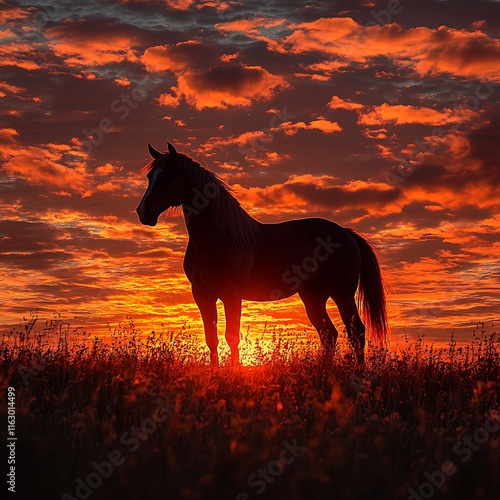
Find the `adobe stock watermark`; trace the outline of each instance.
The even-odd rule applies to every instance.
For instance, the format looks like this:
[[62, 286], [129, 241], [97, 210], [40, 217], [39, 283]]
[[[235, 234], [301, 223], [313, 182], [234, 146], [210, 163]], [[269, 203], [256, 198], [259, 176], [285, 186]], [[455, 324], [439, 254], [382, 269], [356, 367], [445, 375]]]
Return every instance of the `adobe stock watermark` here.
[[8, 464], [7, 479], [8, 491], [12, 493], [16, 493], [16, 443], [17, 439], [16, 432], [16, 392], [14, 387], [9, 386], [7, 389], [7, 443], [8, 454], [7, 463]]
[[[298, 445], [295, 438], [291, 444], [285, 440], [282, 443], [283, 447], [279, 454], [279, 458], [270, 462], [269, 463], [266, 468], [260, 468], [249, 476], [247, 482], [248, 486], [253, 489], [256, 494], [260, 495], [266, 491], [268, 485], [274, 483], [277, 477], [281, 475], [285, 469], [285, 467], [293, 463], [306, 449], [306, 447]], [[236, 495], [236, 500], [250, 500], [252, 497], [246, 492], [242, 491]]]
[[[332, 235], [327, 235], [326, 240], [321, 237], [316, 238], [317, 245], [310, 256], [305, 257], [300, 264], [294, 264], [281, 275], [281, 280], [284, 285], [289, 285], [285, 290], [295, 292], [299, 290], [300, 286], [312, 276], [318, 270], [320, 262], [325, 262], [335, 251], [336, 249], [340, 247], [340, 243], [336, 243], [332, 241]], [[283, 289], [277, 288], [272, 291], [270, 296], [271, 300], [278, 300], [287, 296]]]
[[90, 129], [82, 128], [81, 133], [86, 140], [81, 143], [78, 149], [64, 155], [63, 160], [68, 163], [75, 161], [80, 161], [82, 157], [91, 154], [94, 149], [102, 144], [106, 135], [113, 132], [117, 131], [116, 120], [123, 121], [130, 117], [131, 112], [137, 108], [141, 102], [145, 101], [148, 95], [160, 85], [162, 81], [161, 75], [153, 76], [148, 74], [139, 82], [132, 86], [129, 92], [124, 92], [110, 103], [110, 110], [115, 116], [101, 118], [95, 127]]
[[[500, 421], [497, 414], [499, 409], [495, 410], [496, 418], [492, 418], [491, 411], [489, 416], [482, 427], [476, 429], [470, 434], [457, 441], [452, 448], [453, 454], [460, 458], [462, 464], [468, 462], [476, 451], [486, 444], [490, 438], [491, 434], [494, 434], [500, 430]], [[439, 469], [431, 473], [428, 471], [424, 472], [424, 476], [428, 480], [421, 483], [416, 490], [410, 487], [408, 490], [409, 495], [408, 500], [421, 500], [431, 498], [437, 490], [443, 486], [448, 478], [457, 473], [460, 466], [460, 462], [456, 463], [451, 460], [445, 460]]]
[[209, 206], [210, 202], [218, 197], [220, 190], [220, 186], [215, 182], [208, 182], [203, 187], [203, 192], [197, 186], [193, 190], [194, 194], [191, 205], [186, 204], [182, 204], [182, 207], [186, 224], [190, 221], [191, 217], [198, 215]]
[[38, 2], [32, 7], [37, 7], [37, 9], [31, 20], [32, 25], [30, 30], [24, 30], [23, 37], [30, 39], [42, 33], [49, 21], [60, 19], [61, 15], [61, 9], [60, 0], [45, 0], [42, 2]]
[[386, 8], [378, 11], [374, 10], [370, 10], [370, 14], [374, 20], [367, 23], [364, 27], [380, 26], [384, 26], [391, 23], [393, 20], [393, 16], [401, 14], [405, 8], [401, 4], [400, 0], [388, 0]]
[[271, 143], [274, 139], [274, 133], [280, 129], [276, 128], [279, 124], [288, 122], [297, 116], [289, 113], [285, 104], [282, 111], [274, 111], [272, 118], [270, 119], [269, 126], [261, 129], [259, 132], [238, 145], [238, 152], [242, 155], [250, 157], [255, 157], [258, 152], [265, 150], [267, 145]]
[[[107, 459], [99, 463], [95, 461], [91, 463], [92, 469], [84, 479], [77, 476], [74, 496], [68, 493], [61, 494], [61, 500], [85, 500], [90, 498], [93, 492], [103, 484], [104, 480], [110, 477], [116, 468], [124, 464], [126, 460], [126, 456], [119, 449], [115, 449], [108, 454]], [[166, 420], [173, 412], [175, 408], [175, 404], [157, 399], [157, 406], [150, 417], [148, 417], [142, 421], [139, 427], [133, 427], [123, 433], [120, 438], [120, 444], [126, 448], [128, 454], [132, 454], [138, 450], [141, 443], [145, 441], [158, 429], [158, 425]]]
[[[440, 127], [433, 128], [430, 136], [422, 139], [414, 138], [413, 147], [411, 152], [406, 158], [402, 156], [398, 158], [399, 164], [395, 172], [391, 169], [387, 169], [384, 173], [385, 179], [393, 191], [398, 183], [402, 183], [415, 172], [416, 168], [422, 165], [425, 160], [425, 155], [420, 153], [435, 153], [437, 146], [435, 139], [440, 139], [451, 133], [459, 130], [463, 126], [463, 121], [458, 121], [451, 126], [449, 132]], [[452, 108], [456, 111], [460, 111], [466, 109], [473, 111], [477, 111], [481, 105], [481, 101], [488, 100], [495, 91], [495, 87], [487, 82], [483, 82], [475, 87], [474, 94], [464, 97], [463, 105], [457, 104]]]

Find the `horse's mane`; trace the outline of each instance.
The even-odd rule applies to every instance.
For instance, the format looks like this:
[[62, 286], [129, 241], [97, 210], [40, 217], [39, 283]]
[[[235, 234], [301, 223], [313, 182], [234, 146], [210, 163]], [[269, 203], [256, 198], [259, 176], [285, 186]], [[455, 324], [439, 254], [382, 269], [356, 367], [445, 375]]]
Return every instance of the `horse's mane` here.
[[[197, 188], [199, 192], [207, 194], [213, 205], [214, 223], [217, 232], [222, 236], [229, 236], [233, 242], [239, 245], [255, 245], [260, 235], [260, 223], [248, 214], [231, 193], [231, 188], [213, 172], [201, 165], [193, 159], [186, 155], [178, 153], [178, 159], [187, 181], [191, 188]], [[157, 168], [164, 166], [169, 159], [169, 155], [164, 155], [148, 163], [141, 171], [146, 174]], [[211, 192], [204, 191], [207, 185], [213, 185], [217, 194], [211, 197]]]

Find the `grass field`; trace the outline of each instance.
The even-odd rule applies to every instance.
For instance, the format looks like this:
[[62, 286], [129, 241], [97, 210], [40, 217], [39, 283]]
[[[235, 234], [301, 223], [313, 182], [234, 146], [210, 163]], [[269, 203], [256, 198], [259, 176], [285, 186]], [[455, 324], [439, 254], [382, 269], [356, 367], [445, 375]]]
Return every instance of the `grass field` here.
[[[294, 348], [294, 340], [275, 338], [268, 350], [254, 350], [255, 341], [246, 339], [242, 348], [258, 352], [252, 365], [214, 369], [207, 365], [207, 348], [188, 332], [141, 335], [130, 322], [113, 331], [106, 342], [73, 332], [56, 319], [38, 331], [33, 319], [22, 328], [5, 333], [0, 347], [2, 392], [5, 399], [8, 387], [15, 388], [15, 499], [119, 499], [406, 499], [410, 498], [495, 499], [500, 488], [499, 335], [482, 331], [468, 347], [458, 349], [451, 338], [448, 349], [438, 351], [419, 342], [396, 352], [369, 348], [365, 367], [355, 368], [348, 350], [340, 351], [334, 359], [324, 359], [311, 339], [311, 350]], [[3, 401], [1, 411], [2, 428], [7, 428], [7, 401]], [[7, 463], [8, 447], [2, 462]]]

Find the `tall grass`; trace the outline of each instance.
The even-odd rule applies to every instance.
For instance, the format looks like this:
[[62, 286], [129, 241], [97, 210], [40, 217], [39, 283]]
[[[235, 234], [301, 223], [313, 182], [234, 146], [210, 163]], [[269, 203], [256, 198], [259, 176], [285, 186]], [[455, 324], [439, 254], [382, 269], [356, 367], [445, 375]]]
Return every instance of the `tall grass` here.
[[[496, 498], [499, 485], [500, 431], [492, 432], [479, 445], [473, 436], [489, 422], [499, 423], [499, 334], [482, 332], [466, 348], [457, 348], [452, 337], [447, 349], [435, 349], [419, 341], [393, 352], [370, 347], [364, 368], [356, 367], [347, 348], [328, 359], [312, 343], [310, 348], [276, 334], [267, 349], [254, 350], [255, 342], [245, 337], [242, 348], [254, 353], [254, 362], [247, 366], [210, 368], [206, 347], [188, 331], [141, 334], [130, 320], [111, 331], [106, 341], [74, 330], [57, 318], [38, 331], [33, 317], [21, 328], [4, 333], [0, 346], [2, 394], [10, 385], [16, 389], [17, 477], [17, 498], [84, 498], [76, 478], [84, 482], [96, 468], [91, 464], [106, 461], [116, 450], [124, 460], [85, 497], [93, 499], [307, 499], [406, 499], [447, 462], [452, 461], [456, 471], [432, 491], [432, 498]], [[277, 463], [286, 442], [306, 448], [289, 464]], [[136, 447], [126, 440], [142, 427], [143, 431]], [[257, 487], [251, 476], [268, 471]], [[161, 414], [163, 420], [151, 427], [152, 416]], [[158, 413], [159, 400], [172, 411]], [[467, 439], [472, 436], [470, 456], [466, 457]], [[6, 404], [2, 404], [0, 419], [5, 422]]]

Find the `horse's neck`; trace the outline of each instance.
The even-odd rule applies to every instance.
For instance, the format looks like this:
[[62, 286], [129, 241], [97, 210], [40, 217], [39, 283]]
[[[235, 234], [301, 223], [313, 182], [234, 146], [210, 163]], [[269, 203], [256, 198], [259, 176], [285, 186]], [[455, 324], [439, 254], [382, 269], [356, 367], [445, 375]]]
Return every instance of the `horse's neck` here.
[[215, 212], [213, 202], [210, 201], [207, 206], [197, 208], [191, 203], [182, 205], [183, 212], [186, 225], [190, 237], [194, 240], [201, 239], [205, 240], [209, 237], [216, 238], [218, 233], [215, 220]]
[[226, 244], [232, 242], [237, 245], [246, 244], [254, 244], [260, 232], [260, 224], [249, 215], [245, 211], [217, 178], [203, 169], [197, 164], [186, 160], [185, 167], [192, 169], [188, 189], [190, 194], [183, 205], [184, 216], [190, 237], [195, 240], [197, 239], [204, 244], [212, 241], [216, 244], [220, 242]]
[[[201, 197], [195, 198], [182, 207], [189, 235], [195, 244], [220, 246], [221, 242], [225, 245], [233, 243], [237, 245], [243, 243], [251, 243], [255, 238], [255, 232], [259, 223], [248, 214], [244, 210], [230, 194], [225, 192], [217, 195], [228, 197], [223, 200], [217, 200], [213, 197]], [[216, 204], [226, 202], [225, 209], [217, 208]], [[229, 207], [234, 211], [231, 213]]]

